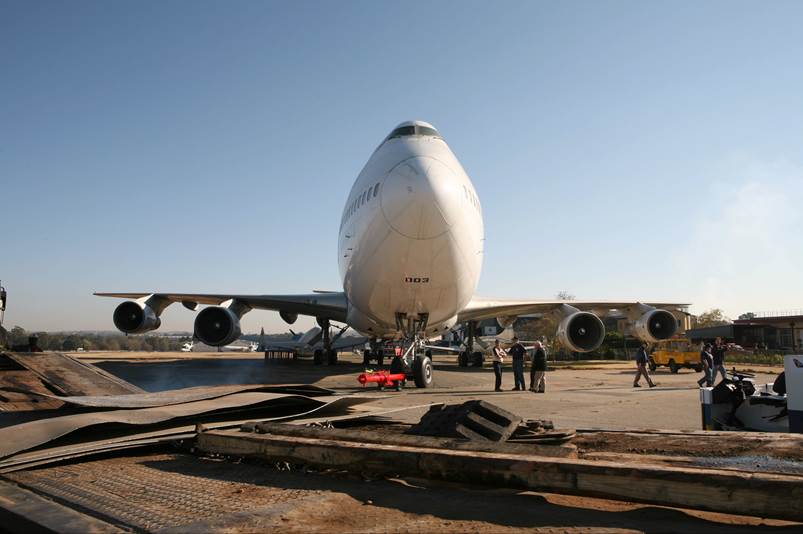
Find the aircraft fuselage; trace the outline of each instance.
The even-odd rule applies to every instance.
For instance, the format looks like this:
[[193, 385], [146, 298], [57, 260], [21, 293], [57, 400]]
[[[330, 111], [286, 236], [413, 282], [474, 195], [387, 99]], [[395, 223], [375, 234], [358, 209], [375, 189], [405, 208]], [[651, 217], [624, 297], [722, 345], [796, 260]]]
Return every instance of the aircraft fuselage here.
[[477, 287], [483, 259], [484, 229], [480, 203], [472, 182], [444, 140], [438, 135], [418, 135], [419, 131], [437, 133], [427, 123], [417, 122], [401, 124], [394, 132], [406, 128], [415, 128], [413, 135], [389, 136], [374, 152], [357, 178], [348, 197], [341, 222], [338, 244], [339, 266], [345, 292], [349, 302], [348, 323], [363, 334], [378, 337], [392, 337], [400, 334], [399, 319], [418, 320], [427, 317], [425, 333], [431, 335], [449, 330], [455, 323], [458, 313], [467, 305]]

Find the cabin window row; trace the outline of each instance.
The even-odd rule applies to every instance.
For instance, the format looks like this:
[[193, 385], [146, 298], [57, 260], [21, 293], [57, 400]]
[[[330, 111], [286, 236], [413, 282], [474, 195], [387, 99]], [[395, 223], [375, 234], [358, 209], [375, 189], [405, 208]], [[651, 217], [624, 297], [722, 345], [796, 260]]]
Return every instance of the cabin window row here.
[[374, 186], [370, 187], [352, 200], [344, 214], [341, 225], [351, 218], [359, 209], [362, 206], [373, 199], [377, 197], [380, 186], [377, 182]]
[[481, 212], [480, 202], [476, 194], [467, 187], [463, 185], [464, 194], [466, 198], [477, 210]]

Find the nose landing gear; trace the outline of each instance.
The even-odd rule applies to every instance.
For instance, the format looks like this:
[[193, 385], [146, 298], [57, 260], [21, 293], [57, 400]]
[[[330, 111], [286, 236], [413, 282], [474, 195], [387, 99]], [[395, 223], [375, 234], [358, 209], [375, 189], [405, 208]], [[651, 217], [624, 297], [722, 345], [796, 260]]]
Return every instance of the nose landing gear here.
[[427, 388], [431, 386], [433, 382], [432, 352], [426, 349], [425, 342], [422, 338], [415, 338], [401, 357], [408, 376], [412, 378], [417, 388]]

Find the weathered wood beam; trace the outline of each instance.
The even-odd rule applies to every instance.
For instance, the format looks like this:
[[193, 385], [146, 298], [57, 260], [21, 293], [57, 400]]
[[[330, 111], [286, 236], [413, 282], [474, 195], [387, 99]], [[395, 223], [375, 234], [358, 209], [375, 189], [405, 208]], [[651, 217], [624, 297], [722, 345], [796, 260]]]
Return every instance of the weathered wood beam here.
[[373, 431], [366, 431], [354, 429], [339, 429], [335, 428], [325, 429], [313, 428], [281, 423], [267, 422], [255, 424], [255, 428], [260, 432], [278, 435], [314, 438], [322, 438], [335, 440], [426, 448], [492, 452], [504, 452], [510, 454], [525, 454], [552, 457], [577, 458], [577, 448], [573, 445], [554, 445], [499, 443], [484, 441], [474, 441], [411, 435], [396, 433], [383, 433], [381, 429]]
[[621, 463], [545, 457], [532, 455], [429, 448], [282, 435], [245, 433], [233, 431], [209, 431], [198, 434], [198, 446], [201, 451], [226, 455], [264, 458], [308, 465], [384, 475], [403, 475], [596, 497], [745, 515], [803, 521], [803, 477], [799, 476], [646, 465], [625, 465]]

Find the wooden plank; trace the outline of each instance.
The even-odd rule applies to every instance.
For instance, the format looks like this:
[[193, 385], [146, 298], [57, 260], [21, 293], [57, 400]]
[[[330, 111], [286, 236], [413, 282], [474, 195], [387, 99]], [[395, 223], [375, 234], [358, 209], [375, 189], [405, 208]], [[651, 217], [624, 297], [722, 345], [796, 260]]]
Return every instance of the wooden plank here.
[[571, 494], [737, 514], [803, 521], [803, 477], [799, 476], [646, 465], [624, 465], [620, 462], [607, 462], [545, 457], [530, 455], [427, 448], [288, 436], [256, 434], [228, 431], [208, 431], [198, 435], [198, 447], [205, 452], [228, 455], [261, 457], [326, 468], [335, 468], [386, 475], [404, 475]]
[[472, 451], [499, 452], [505, 452], [511, 454], [524, 454], [554, 457], [577, 457], [577, 448], [572, 445], [555, 446], [535, 444], [528, 444], [492, 443], [483, 438], [482, 441], [474, 441], [392, 433], [383, 433], [379, 431], [363, 431], [356, 429], [341, 429], [333, 428], [325, 429], [304, 427], [283, 423], [268, 422], [255, 425], [260, 432], [279, 435], [347, 441], [437, 449], [448, 449]]
[[725, 431], [703, 430], [685, 430], [641, 429], [636, 428], [622, 429], [590, 428], [577, 428], [576, 433], [581, 434], [615, 433], [620, 434], [645, 435], [678, 436], [689, 437], [712, 438], [721, 439], [746, 438], [755, 439], [760, 438], [770, 440], [782, 439], [791, 440], [803, 440], [803, 436], [787, 433], [760, 432], [750, 431]]
[[37, 353], [22, 353], [6, 352], [6, 356], [35, 374], [58, 393], [62, 395], [117, 395], [135, 393], [144, 393], [143, 390], [95, 366], [60, 353], [45, 352]]
[[15, 532], [41, 532], [74, 533], [78, 532], [90, 534], [95, 533], [105, 533], [128, 532], [114, 525], [61, 505], [9, 482], [0, 481], [0, 522], [4, 531]]

